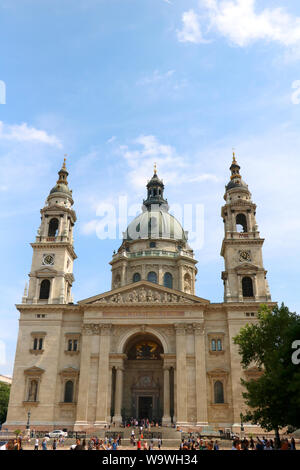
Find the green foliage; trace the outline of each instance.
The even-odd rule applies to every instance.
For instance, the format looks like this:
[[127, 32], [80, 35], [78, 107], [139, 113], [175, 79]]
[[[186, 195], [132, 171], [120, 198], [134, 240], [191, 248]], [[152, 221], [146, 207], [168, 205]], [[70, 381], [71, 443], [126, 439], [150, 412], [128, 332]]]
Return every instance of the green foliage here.
[[289, 312], [288, 308], [283, 303], [280, 307], [276, 306], [271, 311], [265, 304], [260, 307], [257, 324], [246, 325], [234, 339], [234, 343], [238, 345], [242, 364], [245, 369], [255, 366], [260, 370], [262, 375], [256, 380], [240, 380], [247, 391], [242, 394], [249, 409], [243, 417], [244, 421], [259, 425], [268, 431], [280, 429], [288, 425], [300, 428], [300, 365], [292, 364], [292, 343], [296, 340], [300, 340], [300, 317], [293, 313]]
[[4, 383], [0, 383], [0, 422], [1, 424], [5, 422], [6, 418], [8, 405], [10, 392], [10, 386]]

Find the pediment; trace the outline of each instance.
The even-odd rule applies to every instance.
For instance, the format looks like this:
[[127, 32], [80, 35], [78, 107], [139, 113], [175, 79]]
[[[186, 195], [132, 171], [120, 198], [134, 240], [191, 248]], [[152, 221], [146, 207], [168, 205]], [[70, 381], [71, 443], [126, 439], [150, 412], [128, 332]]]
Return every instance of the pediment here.
[[215, 378], [224, 377], [228, 376], [229, 372], [228, 370], [220, 368], [216, 368], [210, 371], [207, 371], [207, 375], [211, 378]]
[[254, 264], [250, 262], [245, 262], [240, 264], [234, 268], [236, 272], [245, 272], [254, 271], [258, 271], [259, 267]]
[[79, 375], [79, 370], [71, 366], [65, 368], [60, 371], [60, 375], [68, 377], [71, 376], [75, 376]]
[[173, 304], [206, 304], [210, 302], [205, 299], [173, 289], [167, 288], [163, 286], [146, 281], [140, 281], [135, 283], [118, 288], [112, 290], [102, 294], [82, 300], [78, 304], [106, 304], [110, 305], [117, 304]]
[[44, 267], [39, 269], [35, 271], [35, 275], [39, 277], [50, 276], [52, 277], [57, 275], [57, 271], [54, 269], [47, 266]]
[[259, 367], [254, 366], [245, 370], [245, 374], [248, 379], [256, 379], [260, 377], [263, 373], [262, 369], [257, 368]]
[[44, 369], [40, 368], [36, 366], [32, 366], [32, 367], [25, 369], [24, 372], [25, 375], [31, 375], [38, 376], [44, 373]]

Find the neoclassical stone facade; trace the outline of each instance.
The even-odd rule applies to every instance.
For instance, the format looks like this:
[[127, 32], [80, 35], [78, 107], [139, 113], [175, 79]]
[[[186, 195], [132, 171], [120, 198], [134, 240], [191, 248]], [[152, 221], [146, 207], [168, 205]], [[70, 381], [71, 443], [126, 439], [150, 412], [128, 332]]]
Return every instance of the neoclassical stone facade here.
[[221, 253], [225, 261], [225, 269], [222, 275], [224, 286], [224, 302], [214, 303], [195, 295], [196, 262], [192, 248], [188, 245], [188, 235], [174, 217], [169, 214], [167, 201], [164, 197], [164, 187], [155, 170], [152, 178], [147, 185], [147, 197], [143, 202], [143, 212], [129, 224], [120, 247], [111, 260], [112, 274], [111, 290], [74, 304], [72, 299], [73, 265], [76, 256], [73, 246], [73, 227], [76, 221], [72, 195], [68, 185], [65, 163], [59, 173], [59, 179], [49, 195], [45, 206], [41, 211], [41, 225], [34, 243], [29, 288], [25, 290], [21, 305], [16, 306], [20, 313], [20, 323], [9, 409], [5, 426], [11, 428], [25, 428], [28, 410], [31, 414], [31, 427], [38, 429], [50, 429], [57, 428], [95, 432], [112, 422], [119, 423], [124, 419], [132, 417], [161, 420], [166, 427], [175, 422], [178, 426], [239, 430], [240, 414], [244, 409], [240, 379], [246, 375], [254, 376], [259, 372], [254, 369], [243, 371], [240, 364], [240, 357], [232, 339], [247, 322], [255, 322], [258, 308], [262, 302], [273, 306], [262, 260], [262, 244], [255, 218], [256, 207], [251, 198], [251, 193], [239, 174], [240, 168], [234, 157], [231, 167], [231, 178], [225, 192], [225, 203], [221, 213], [224, 223], [224, 237]]

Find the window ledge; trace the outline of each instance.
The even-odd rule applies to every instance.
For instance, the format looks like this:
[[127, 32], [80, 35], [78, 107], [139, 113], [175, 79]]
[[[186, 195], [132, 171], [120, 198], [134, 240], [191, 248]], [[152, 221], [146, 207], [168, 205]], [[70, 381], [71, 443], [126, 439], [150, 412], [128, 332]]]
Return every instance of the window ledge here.
[[65, 354], [73, 356], [71, 355], [78, 355], [80, 351], [79, 350], [75, 351], [73, 351], [65, 350], [65, 352], [64, 350]]
[[39, 355], [37, 354], [42, 354], [44, 351], [44, 349], [39, 350], [41, 349], [34, 350], [36, 349], [31, 349], [28, 351], [32, 354]]
[[215, 407], [229, 407], [229, 403], [211, 403], [210, 406]]
[[223, 355], [225, 352], [225, 350], [218, 351], [214, 351], [210, 350], [209, 353], [212, 355], [218, 356], [219, 355]]
[[77, 402], [59, 402], [59, 406], [64, 407], [73, 407], [77, 405]]
[[39, 401], [23, 401], [23, 405], [37, 406], [39, 405]]

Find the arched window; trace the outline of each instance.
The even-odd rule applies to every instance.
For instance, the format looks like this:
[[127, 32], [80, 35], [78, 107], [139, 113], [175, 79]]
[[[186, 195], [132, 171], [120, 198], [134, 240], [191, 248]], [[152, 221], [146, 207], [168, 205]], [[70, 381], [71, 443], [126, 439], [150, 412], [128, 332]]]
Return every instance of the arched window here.
[[214, 401], [217, 405], [218, 404], [224, 403], [224, 394], [223, 383], [220, 381], [216, 381], [214, 384]]
[[164, 286], [170, 288], [174, 287], [173, 286], [173, 278], [171, 273], [167, 272], [164, 275]]
[[41, 282], [40, 289], [40, 294], [39, 298], [42, 299], [47, 299], [49, 298], [50, 290], [50, 280], [46, 279], [45, 279]]
[[238, 232], [247, 232], [247, 220], [245, 215], [243, 214], [238, 214], [236, 217], [236, 226]]
[[150, 282], [157, 283], [157, 275], [156, 273], [152, 271], [153, 272], [149, 272], [147, 276], [147, 280]]
[[37, 401], [38, 382], [37, 380], [31, 380], [29, 385], [28, 396], [28, 401], [35, 402]]
[[67, 403], [72, 403], [73, 401], [73, 382], [70, 380], [68, 380], [65, 384], [64, 402]]
[[49, 223], [48, 236], [51, 237], [55, 237], [57, 234], [58, 230], [59, 222], [57, 218], [52, 218]]
[[216, 351], [216, 341], [213, 339], [211, 342], [211, 349], [212, 351]]
[[222, 341], [223, 340], [219, 339], [217, 341], [217, 349], [218, 351], [222, 351]]
[[141, 275], [138, 273], [134, 273], [133, 278], [133, 282], [139, 282], [141, 279]]
[[242, 285], [243, 297], [252, 297], [254, 296], [253, 287], [253, 283], [251, 278], [249, 277], [244, 277], [242, 280]]

